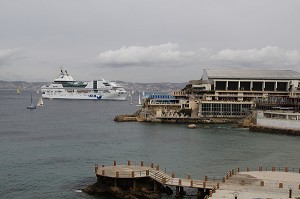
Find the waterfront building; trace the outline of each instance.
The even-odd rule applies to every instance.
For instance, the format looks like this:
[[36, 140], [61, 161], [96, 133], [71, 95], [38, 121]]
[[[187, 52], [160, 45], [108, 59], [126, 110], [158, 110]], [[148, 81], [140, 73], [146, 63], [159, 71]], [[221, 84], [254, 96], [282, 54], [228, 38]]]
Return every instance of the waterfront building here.
[[200, 80], [192, 80], [180, 91], [175, 91], [164, 96], [153, 96], [149, 98], [146, 104], [148, 108], [154, 111], [157, 117], [174, 117], [174, 113], [187, 109], [191, 110], [190, 117], [193, 118], [242, 118], [249, 114], [249, 110], [255, 106], [259, 100], [281, 99], [285, 100], [288, 98], [300, 98], [300, 73], [290, 70], [218, 70], [204, 69], [202, 77]]
[[278, 98], [285, 98], [293, 96], [299, 96], [299, 91], [300, 73], [290, 70], [210, 70], [204, 69], [201, 81], [203, 83], [194, 88], [201, 88], [202, 90], [196, 90], [194, 94], [192, 89], [191, 95], [200, 95], [199, 102], [199, 110], [198, 115], [201, 117], [243, 117], [248, 114], [249, 109], [251, 109], [255, 103], [255, 100], [259, 99]]

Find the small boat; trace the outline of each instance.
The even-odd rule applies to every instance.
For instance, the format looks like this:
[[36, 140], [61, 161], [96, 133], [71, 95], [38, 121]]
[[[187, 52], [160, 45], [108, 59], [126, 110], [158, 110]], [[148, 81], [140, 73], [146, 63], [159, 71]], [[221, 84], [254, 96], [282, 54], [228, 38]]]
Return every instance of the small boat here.
[[189, 124], [188, 127], [189, 129], [193, 129], [196, 128], [196, 125], [194, 124]]
[[43, 106], [44, 105], [42, 97], [41, 97], [38, 102], [37, 105], [38, 106]]
[[135, 105], [139, 107], [142, 106], [140, 94], [139, 95], [139, 100], [137, 105]]
[[31, 109], [36, 109], [36, 106], [33, 104], [32, 99], [32, 93], [31, 96], [31, 101], [30, 105], [25, 108], [29, 109], [33, 110]]
[[132, 94], [130, 94], [130, 105], [132, 105]]
[[16, 93], [19, 94], [21, 93], [21, 89], [19, 88], [17, 88]]

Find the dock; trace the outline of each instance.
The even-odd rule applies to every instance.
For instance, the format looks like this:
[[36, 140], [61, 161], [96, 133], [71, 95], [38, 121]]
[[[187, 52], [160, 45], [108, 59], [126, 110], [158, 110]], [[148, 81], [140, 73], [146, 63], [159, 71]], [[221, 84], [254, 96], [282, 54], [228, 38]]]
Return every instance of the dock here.
[[[213, 181], [209, 181], [206, 175], [203, 180], [194, 179], [189, 175], [185, 178], [177, 178], [174, 173], [168, 173], [160, 169], [159, 165], [154, 166], [154, 164], [147, 165], [146, 166], [142, 160], [139, 165], [132, 165], [129, 159], [126, 165], [117, 165], [115, 160], [112, 166], [105, 166], [103, 165], [99, 167], [97, 163], [95, 166], [95, 173], [97, 177], [97, 181], [113, 187], [120, 187], [124, 190], [129, 190], [136, 191], [147, 188], [147, 192], [160, 192], [161, 187], [171, 190], [171, 189], [167, 187], [175, 187], [176, 191], [175, 196], [179, 197], [185, 194], [184, 188], [193, 188], [197, 190], [197, 198], [203, 198], [207, 196], [211, 197], [216, 191], [219, 187], [219, 182]], [[168, 193], [173, 194], [173, 191]]]
[[153, 199], [160, 198], [160, 193], [165, 193], [172, 196], [175, 189], [175, 198], [184, 198], [187, 190], [195, 189], [193, 198], [203, 199], [212, 198], [218, 199], [231, 198], [241, 198], [245, 199], [262, 198], [271, 198], [275, 199], [286, 198], [300, 198], [300, 168], [278, 167], [261, 166], [255, 169], [248, 167], [243, 169], [239, 167], [236, 169], [231, 169], [222, 179], [218, 180], [209, 181], [207, 176], [204, 176], [204, 179], [194, 179], [189, 175], [185, 178], [177, 178], [174, 173], [169, 173], [160, 169], [160, 165], [146, 164], [142, 161], [134, 164], [128, 159], [127, 164], [119, 165], [114, 161], [112, 166], [107, 166], [95, 164], [95, 174], [97, 178], [97, 182], [82, 190], [88, 194], [103, 193], [108, 193], [112, 194], [118, 198], [136, 199], [140, 198], [145, 199]]

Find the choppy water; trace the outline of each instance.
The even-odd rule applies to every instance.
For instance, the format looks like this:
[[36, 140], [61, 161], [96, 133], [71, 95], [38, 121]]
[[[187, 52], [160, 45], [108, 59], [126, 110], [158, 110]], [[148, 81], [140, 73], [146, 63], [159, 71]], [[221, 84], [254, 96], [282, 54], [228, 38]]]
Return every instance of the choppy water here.
[[[188, 129], [186, 124], [178, 124], [124, 123], [117, 123], [113, 121], [114, 115], [132, 113], [138, 109], [127, 101], [122, 102], [108, 101], [44, 100], [44, 106], [35, 110], [28, 110], [24, 107], [29, 106], [30, 92], [23, 92], [18, 96], [15, 91], [0, 91], [0, 198], [95, 198], [76, 191], [88, 184], [94, 183], [96, 179], [93, 172], [95, 163], [109, 165], [115, 160], [119, 163], [127, 164], [127, 159], [137, 163], [142, 160], [151, 163], [160, 164], [160, 168], [175, 172], [177, 176], [185, 177], [189, 174], [194, 178], [202, 179], [206, 176], [220, 178], [232, 168], [242, 167], [275, 166], [286, 166], [299, 168], [300, 159], [299, 152], [300, 137], [281, 135], [275, 135], [259, 133], [251, 133], [246, 129], [240, 129], [230, 125], [211, 125], [207, 128]], [[34, 101], [37, 102], [40, 95], [34, 93]], [[100, 196], [104, 199], [111, 198], [110, 196]]]

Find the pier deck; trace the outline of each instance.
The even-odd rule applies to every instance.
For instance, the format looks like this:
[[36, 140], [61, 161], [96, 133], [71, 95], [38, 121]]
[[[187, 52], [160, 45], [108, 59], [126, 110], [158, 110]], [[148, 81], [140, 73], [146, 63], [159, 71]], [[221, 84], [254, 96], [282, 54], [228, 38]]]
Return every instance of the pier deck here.
[[112, 178], [140, 178], [149, 177], [163, 185], [170, 186], [174, 186], [194, 188], [199, 188], [211, 190], [215, 190], [219, 183], [212, 181], [208, 181], [198, 180], [190, 178], [176, 178], [174, 174], [170, 174], [163, 171], [159, 170], [159, 166], [153, 167], [154, 166], [132, 165], [120, 165], [103, 167], [99, 167], [96, 164], [95, 171], [96, 175]]

